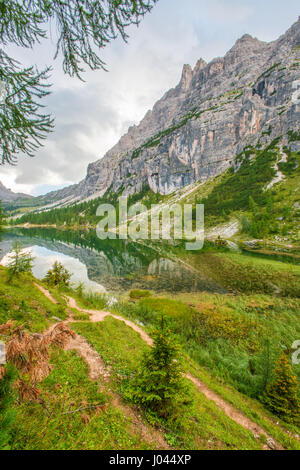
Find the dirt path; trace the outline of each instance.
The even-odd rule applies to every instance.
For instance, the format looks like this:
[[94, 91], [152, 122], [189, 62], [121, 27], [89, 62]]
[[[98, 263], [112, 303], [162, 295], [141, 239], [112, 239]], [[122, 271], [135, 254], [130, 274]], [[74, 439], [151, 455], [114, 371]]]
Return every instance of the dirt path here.
[[[132, 408], [128, 405], [124, 403], [118, 394], [113, 393], [112, 401], [112, 405], [117, 407], [130, 419], [131, 423], [130, 425], [133, 433], [138, 433], [143, 440], [154, 446], [157, 446], [161, 449], [168, 449], [170, 448], [159, 430], [145, 424], [140, 415]], [[84, 338], [77, 334], [76, 337], [71, 339], [65, 347], [65, 351], [75, 350], [89, 366], [89, 376], [92, 381], [98, 381], [101, 379], [108, 380], [110, 375], [109, 369], [106, 366], [102, 358], [92, 346]]]
[[148, 345], [153, 346], [153, 340], [146, 334], [144, 330], [133, 322], [122, 317], [111, 313], [106, 311], [84, 309], [78, 306], [75, 299], [66, 296], [68, 305], [68, 307], [90, 315], [90, 322], [101, 322], [106, 318], [104, 317], [110, 316], [118, 320], [124, 322], [128, 326], [137, 332]]
[[48, 290], [38, 284], [34, 282], [34, 285], [49, 299], [52, 303], [56, 304], [58, 303], [53, 297]]
[[104, 362], [100, 355], [96, 352], [84, 338], [76, 334], [76, 337], [70, 339], [70, 340], [64, 349], [67, 351], [76, 350], [81, 357], [85, 360], [89, 367], [89, 374], [92, 381], [98, 380], [100, 377], [109, 378], [109, 371], [106, 367]]
[[[128, 423], [133, 434], [138, 434], [142, 440], [146, 442], [154, 448], [166, 450], [170, 449], [170, 447], [164, 438], [161, 430], [153, 427], [145, 423], [137, 410], [124, 403], [118, 394], [110, 390], [109, 392], [112, 396], [111, 404], [121, 410], [128, 419]], [[69, 351], [75, 351], [79, 354], [89, 367], [89, 376], [92, 381], [98, 381], [103, 380], [108, 381], [110, 376], [110, 369], [106, 365], [104, 361], [97, 351], [89, 344], [85, 338], [77, 334], [76, 334], [74, 338], [70, 338], [68, 342], [64, 347], [64, 350]], [[100, 311], [98, 317], [96, 314], [93, 321], [103, 321], [106, 315], [103, 316]], [[73, 320], [71, 314], [64, 323], [72, 324], [78, 322]], [[57, 324], [57, 323], [50, 326], [44, 335], [50, 334]], [[52, 296], [47, 290], [43, 288], [42, 292], [51, 300]]]
[[[267, 445], [262, 445], [263, 449], [267, 450], [271, 449], [280, 450], [284, 450], [284, 448], [265, 432], [266, 431], [249, 418], [242, 413], [216, 393], [207, 387], [207, 385], [189, 373], [186, 376], [206, 398], [214, 402], [228, 417], [241, 426], [252, 432], [255, 436], [264, 435], [267, 439]], [[102, 358], [98, 354], [84, 339], [77, 335], [76, 339], [71, 339], [68, 349], [76, 349], [81, 356], [86, 360], [90, 367], [90, 375], [93, 380], [100, 375], [102, 376], [108, 373]], [[128, 326], [140, 334], [142, 338], [148, 345], [153, 346], [153, 341], [145, 331], [134, 323], [122, 317], [106, 311], [84, 309], [78, 306], [74, 298], [67, 297], [68, 306], [79, 311], [90, 315], [90, 322], [102, 322], [108, 315], [123, 322]], [[39, 288], [42, 292], [47, 291], [43, 288]], [[48, 291], [48, 298], [52, 297]], [[72, 323], [72, 319], [67, 322]]]
[[264, 450], [268, 450], [273, 448], [277, 450], [285, 450], [280, 444], [276, 442], [258, 425], [230, 404], [224, 400], [216, 393], [207, 387], [204, 383], [188, 373], [186, 377], [192, 381], [198, 390], [206, 396], [210, 400], [214, 401], [221, 410], [229, 417], [234, 421], [252, 432], [255, 436], [264, 435], [267, 439], [268, 445], [263, 445]]

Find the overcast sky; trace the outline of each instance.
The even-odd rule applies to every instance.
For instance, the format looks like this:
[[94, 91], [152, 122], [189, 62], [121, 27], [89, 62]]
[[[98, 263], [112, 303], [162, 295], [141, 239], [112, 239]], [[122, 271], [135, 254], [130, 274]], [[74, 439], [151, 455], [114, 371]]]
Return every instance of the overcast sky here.
[[[12, 190], [37, 195], [78, 182], [85, 177], [88, 164], [103, 157], [106, 151], [112, 147], [127, 130], [130, 125], [138, 123], [144, 115], [165, 92], [176, 85], [180, 79], [183, 64], [188, 63], [193, 66], [200, 57], [208, 61], [227, 52], [238, 38], [247, 33], [266, 41], [272, 41], [285, 32], [297, 19], [300, 14], [299, 0], [159, 0], [152, 12], [145, 17], [138, 28], [131, 26], [128, 31], [130, 35], [129, 43], [125, 44], [120, 40], [115, 41], [102, 51], [102, 57], [106, 61], [109, 72], [98, 71], [85, 73], [85, 83], [63, 75], [60, 60], [55, 62], [52, 77], [52, 93], [45, 101], [56, 122], [55, 131], [48, 138], [44, 147], [38, 151], [34, 158], [20, 156], [18, 166], [0, 166], [0, 181]], [[15, 48], [8, 51], [25, 65], [37, 64], [40, 68], [52, 63], [54, 45], [49, 41], [31, 51]]]

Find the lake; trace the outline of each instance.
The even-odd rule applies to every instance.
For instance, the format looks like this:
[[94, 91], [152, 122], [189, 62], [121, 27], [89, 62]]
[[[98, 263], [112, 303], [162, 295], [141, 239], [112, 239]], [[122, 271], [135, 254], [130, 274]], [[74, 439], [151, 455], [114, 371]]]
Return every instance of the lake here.
[[0, 243], [0, 257], [2, 265], [6, 263], [14, 242], [19, 241], [25, 249], [30, 249], [34, 257], [33, 275], [41, 280], [56, 260], [60, 262], [72, 273], [71, 283], [75, 286], [82, 282], [87, 290], [95, 292], [122, 293], [132, 289], [146, 289], [158, 292], [198, 292], [202, 291], [224, 293], [224, 289], [217, 284], [174, 257], [171, 249], [158, 247], [152, 247], [136, 242], [124, 240], [99, 240], [94, 230], [80, 231], [57, 230], [52, 228], [14, 228], [2, 232]]

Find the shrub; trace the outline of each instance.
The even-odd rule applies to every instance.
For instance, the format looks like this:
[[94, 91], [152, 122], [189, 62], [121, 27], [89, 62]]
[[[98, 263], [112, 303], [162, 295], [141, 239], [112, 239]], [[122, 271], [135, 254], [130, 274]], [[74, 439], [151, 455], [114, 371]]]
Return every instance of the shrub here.
[[56, 260], [52, 268], [47, 273], [44, 279], [44, 281], [53, 286], [69, 286], [69, 282], [71, 277], [71, 275], [67, 269], [60, 263]]
[[219, 235], [217, 239], [215, 241], [215, 245], [218, 247], [226, 247], [228, 246], [228, 242], [224, 239], [222, 239], [220, 235]]
[[179, 353], [180, 349], [173, 337], [170, 330], [167, 325], [165, 319], [161, 317], [160, 325], [154, 332], [153, 336], [154, 342], [154, 347], [144, 355], [141, 365], [140, 371], [129, 385], [126, 395], [133, 402], [140, 405], [153, 415], [166, 419], [176, 419], [183, 411], [183, 407], [190, 403], [189, 394], [187, 387], [184, 382], [181, 366], [179, 360]]
[[137, 300], [143, 298], [150, 297], [151, 295], [151, 293], [149, 291], [145, 290], [141, 290], [135, 289], [130, 291], [129, 296], [131, 299], [135, 299]]
[[284, 353], [277, 362], [275, 373], [275, 380], [267, 388], [264, 398], [265, 403], [271, 411], [286, 421], [290, 421], [300, 424], [300, 403], [297, 392], [298, 388], [297, 378], [293, 374], [292, 368], [286, 355]]

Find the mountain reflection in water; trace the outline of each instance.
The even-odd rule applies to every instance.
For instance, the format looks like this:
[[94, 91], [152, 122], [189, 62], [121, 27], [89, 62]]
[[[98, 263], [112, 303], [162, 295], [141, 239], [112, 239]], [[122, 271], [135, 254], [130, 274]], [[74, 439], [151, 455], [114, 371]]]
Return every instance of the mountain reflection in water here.
[[73, 274], [71, 281], [75, 284], [83, 282], [87, 288], [94, 291], [123, 292], [135, 288], [152, 290], [158, 292], [196, 292], [200, 291], [221, 292], [225, 291], [213, 281], [195, 272], [179, 262], [168, 258], [166, 251], [162, 254], [151, 248], [138, 243], [121, 240], [99, 240], [94, 230], [84, 231], [63, 231], [47, 228], [33, 228], [19, 229], [10, 229], [2, 233], [0, 244], [0, 257], [5, 263], [5, 258], [11, 249], [15, 240], [21, 242], [24, 248], [31, 248], [35, 257], [33, 273], [37, 278], [42, 278], [57, 259]]

